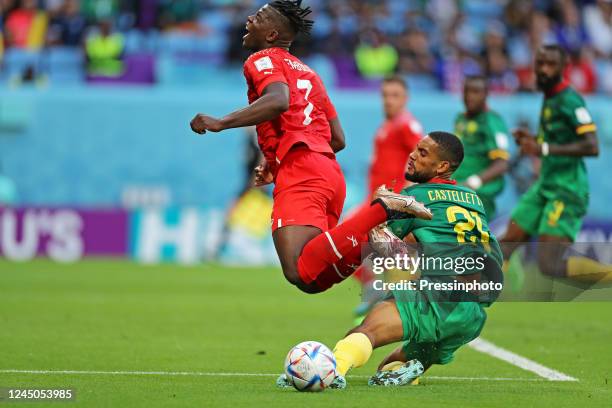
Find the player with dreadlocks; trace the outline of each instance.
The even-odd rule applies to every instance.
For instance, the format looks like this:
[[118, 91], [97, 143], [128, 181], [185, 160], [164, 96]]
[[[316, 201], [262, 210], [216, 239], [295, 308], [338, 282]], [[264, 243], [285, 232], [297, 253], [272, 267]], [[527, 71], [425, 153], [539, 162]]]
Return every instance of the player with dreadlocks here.
[[369, 230], [391, 218], [415, 217], [431, 218], [431, 213], [412, 197], [403, 196], [380, 189], [370, 206], [366, 206], [347, 222], [337, 225], [345, 198], [345, 180], [334, 154], [345, 147], [345, 137], [337, 114], [318, 75], [309, 67], [288, 51], [297, 34], [308, 34], [314, 22], [306, 18], [311, 12], [309, 7], [302, 8], [301, 1], [282, 0], [266, 4], [247, 19], [243, 46], [253, 52], [244, 64], [244, 74], [247, 79], [249, 106], [219, 118], [199, 113], [191, 122], [191, 128], [195, 133], [218, 132], [226, 129], [256, 125], [259, 145], [265, 157], [265, 164], [256, 168], [256, 185], [275, 184], [272, 223], [273, 239], [286, 280], [308, 294], [321, 292], [349, 276], [360, 262], [361, 254], [360, 243], [366, 241]]

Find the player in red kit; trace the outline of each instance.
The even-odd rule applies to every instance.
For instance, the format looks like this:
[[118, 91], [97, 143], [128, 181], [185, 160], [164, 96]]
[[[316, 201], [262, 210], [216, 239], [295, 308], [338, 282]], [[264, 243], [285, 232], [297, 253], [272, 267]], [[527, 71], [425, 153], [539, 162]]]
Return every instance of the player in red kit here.
[[[408, 158], [422, 137], [422, 126], [406, 108], [408, 100], [408, 88], [404, 79], [399, 76], [389, 76], [382, 81], [381, 94], [385, 119], [383, 123], [378, 129], [375, 136], [372, 159], [369, 171], [369, 183], [365, 206], [369, 205], [375, 191], [379, 186], [384, 185], [398, 193], [406, 186], [405, 169]], [[356, 316], [364, 316], [384, 293], [374, 290], [371, 283], [375, 276], [365, 265], [356, 271], [355, 278], [360, 281], [362, 288], [362, 301], [355, 310]]]
[[409, 156], [423, 136], [421, 124], [405, 109], [408, 101], [408, 89], [405, 80], [398, 76], [387, 77], [383, 82], [381, 91], [385, 116], [385, 120], [376, 133], [372, 161], [369, 171], [369, 191], [368, 200], [379, 186], [385, 185], [398, 193], [405, 187], [405, 167]]
[[286, 279], [303, 291], [309, 293], [321, 292], [349, 276], [353, 270], [349, 265], [360, 261], [360, 245], [369, 230], [390, 218], [415, 216], [430, 219], [432, 215], [423, 205], [412, 198], [381, 190], [370, 205], [363, 209], [348, 222], [337, 225], [345, 199], [345, 186], [344, 177], [334, 155], [344, 147], [344, 134], [335, 110], [318, 75], [288, 51], [298, 33], [309, 33], [313, 22], [304, 18], [312, 11], [301, 7], [301, 1], [283, 0], [264, 5], [257, 13], [248, 17], [243, 45], [253, 53], [243, 65], [248, 87], [249, 106], [219, 119], [203, 114], [197, 114], [191, 122], [192, 131], [201, 134], [233, 128], [256, 125], [259, 145], [265, 157], [265, 165], [256, 168], [256, 185], [274, 183], [272, 221], [273, 240]]

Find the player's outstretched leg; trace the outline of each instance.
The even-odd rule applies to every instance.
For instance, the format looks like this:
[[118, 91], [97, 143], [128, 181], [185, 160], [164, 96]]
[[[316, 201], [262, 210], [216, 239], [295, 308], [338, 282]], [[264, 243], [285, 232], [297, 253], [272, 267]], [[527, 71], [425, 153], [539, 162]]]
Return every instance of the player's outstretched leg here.
[[530, 239], [529, 234], [522, 229], [515, 221], [511, 219], [507, 227], [506, 232], [503, 237], [499, 240], [504, 260], [503, 269], [506, 279], [510, 286], [515, 292], [522, 288], [525, 279], [523, 270], [516, 258], [511, 260], [512, 255], [516, 250]]
[[[409, 247], [400, 239], [387, 227], [386, 223], [383, 223], [370, 230], [368, 234], [368, 241], [371, 249], [374, 253], [369, 256], [370, 260], [375, 254], [385, 257], [394, 257], [400, 251], [404, 251]], [[358, 317], [355, 321], [361, 322], [365, 316], [372, 308], [377, 303], [383, 299], [386, 295], [386, 291], [377, 290], [373, 287], [372, 283], [376, 276], [372, 271], [372, 262], [365, 259], [357, 271], [370, 276], [370, 280], [366, 281], [362, 281], [362, 301], [354, 311]]]
[[[412, 216], [431, 220], [432, 214], [424, 205], [410, 196], [406, 196], [390, 192], [381, 187], [377, 192], [371, 205], [363, 208], [350, 219], [322, 234], [318, 228], [305, 226], [290, 226], [278, 229], [272, 234], [285, 276], [288, 281], [307, 293], [315, 293], [328, 289], [327, 283], [318, 282], [333, 266], [338, 264], [342, 259], [350, 254], [359, 253], [361, 243], [365, 242], [368, 231], [378, 225], [390, 219], [404, 218]], [[327, 277], [323, 280], [328, 281]]]
[[573, 255], [566, 258], [565, 255], [572, 242], [568, 237], [562, 237], [542, 235], [539, 238], [540, 245], [538, 249], [538, 265], [541, 272], [548, 276], [555, 277], [567, 278], [588, 284], [604, 283], [608, 283], [612, 282], [612, 265], [603, 264], [589, 258], [582, 256]]
[[350, 331], [346, 337], [338, 342], [334, 349], [337, 366], [336, 365], [337, 376], [341, 378], [334, 383], [346, 385], [345, 377], [350, 369], [360, 367], [368, 361], [372, 353], [373, 349], [401, 340], [403, 336], [403, 328], [399, 312], [393, 300], [389, 300], [378, 303], [367, 316], [361, 324]]

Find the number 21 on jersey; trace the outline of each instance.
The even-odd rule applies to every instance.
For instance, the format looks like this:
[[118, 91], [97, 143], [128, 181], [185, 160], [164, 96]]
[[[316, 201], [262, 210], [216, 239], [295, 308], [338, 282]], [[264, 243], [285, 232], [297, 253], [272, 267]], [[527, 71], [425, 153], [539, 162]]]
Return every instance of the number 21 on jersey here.
[[[480, 236], [480, 241], [488, 252], [490, 248], [489, 243], [489, 234], [487, 231], [483, 231], [483, 224], [479, 214], [475, 211], [469, 211], [463, 207], [455, 206], [451, 206], [446, 210], [447, 219], [449, 223], [455, 224], [454, 230], [457, 234], [457, 241], [461, 243], [466, 243], [466, 233], [470, 233], [469, 242], [476, 243], [478, 242], [478, 238], [473, 230], [476, 229]], [[462, 216], [463, 220], [458, 219], [458, 215]]]

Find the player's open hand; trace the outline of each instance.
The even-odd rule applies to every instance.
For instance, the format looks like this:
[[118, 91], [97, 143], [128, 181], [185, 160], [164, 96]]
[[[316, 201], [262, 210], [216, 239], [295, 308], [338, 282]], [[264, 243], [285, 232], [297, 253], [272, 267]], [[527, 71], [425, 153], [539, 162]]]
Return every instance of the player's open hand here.
[[223, 126], [221, 121], [213, 117], [207, 115], [201, 114], [197, 114], [190, 123], [191, 129], [196, 133], [200, 134], [204, 134], [208, 131], [215, 132], [219, 132], [224, 130]]
[[255, 187], [259, 187], [270, 184], [273, 182], [274, 177], [266, 162], [265, 164], [257, 166], [254, 171], [255, 171], [255, 175], [254, 182]]

